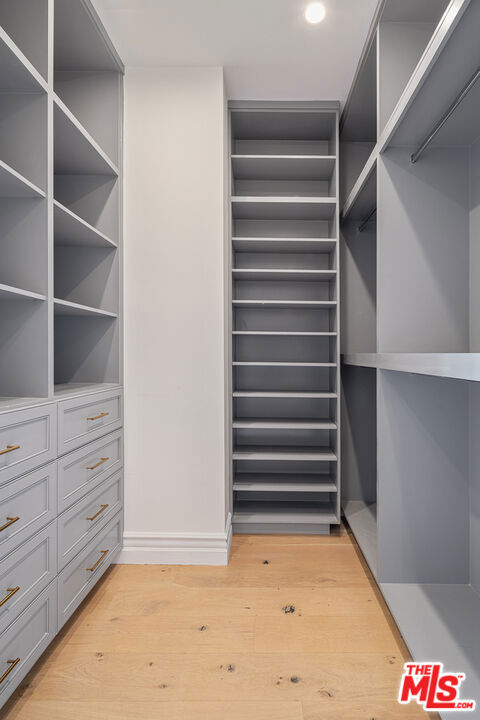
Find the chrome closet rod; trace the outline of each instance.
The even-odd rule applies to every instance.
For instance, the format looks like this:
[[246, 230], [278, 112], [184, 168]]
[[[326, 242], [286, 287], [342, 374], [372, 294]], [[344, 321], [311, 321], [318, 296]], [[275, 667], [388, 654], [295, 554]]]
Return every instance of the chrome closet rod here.
[[363, 231], [370, 220], [376, 213], [377, 209], [376, 210], [376, 206], [363, 221], [358, 227], [358, 232], [363, 232]]
[[434, 129], [418, 148], [411, 156], [411, 162], [415, 163], [430, 144], [447, 121], [475, 84], [480, 76], [480, 67], [476, 71], [440, 120]]

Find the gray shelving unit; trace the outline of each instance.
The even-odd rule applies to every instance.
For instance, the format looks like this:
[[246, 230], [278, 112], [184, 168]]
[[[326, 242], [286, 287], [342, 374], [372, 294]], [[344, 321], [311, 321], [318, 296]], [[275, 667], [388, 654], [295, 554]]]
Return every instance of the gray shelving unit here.
[[[478, 35], [480, 20], [480, 0], [416, 3], [388, 0], [380, 5], [341, 124], [341, 146], [345, 167], [341, 233], [342, 313], [342, 509], [415, 660], [434, 658], [443, 662], [449, 670], [467, 673], [461, 692], [467, 698], [480, 698], [480, 497], [478, 445], [480, 358], [479, 290], [480, 257], [478, 250], [480, 179], [480, 99]], [[357, 123], [359, 106], [368, 120]], [[378, 72], [372, 74], [373, 54]], [[458, 717], [450, 712], [441, 717]]]
[[292, 533], [327, 533], [339, 520], [340, 457], [339, 428], [338, 265], [338, 188], [337, 149], [338, 105], [334, 103], [230, 103], [231, 212], [231, 285], [232, 449], [233, 528], [235, 532]]

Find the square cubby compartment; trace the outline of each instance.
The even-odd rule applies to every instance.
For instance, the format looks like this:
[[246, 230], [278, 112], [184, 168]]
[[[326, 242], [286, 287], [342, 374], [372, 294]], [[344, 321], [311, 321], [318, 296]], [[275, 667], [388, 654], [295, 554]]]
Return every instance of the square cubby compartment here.
[[336, 362], [336, 339], [334, 335], [307, 333], [302, 334], [284, 333], [269, 334], [262, 331], [234, 331], [233, 339], [234, 343], [233, 354], [234, 362], [255, 362], [329, 364]]
[[299, 306], [285, 307], [266, 306], [254, 307], [238, 305], [234, 305], [234, 331], [265, 331], [322, 332], [336, 332], [336, 306], [321, 305], [312, 307]]
[[[48, 16], [49, 4], [48, 0], [3, 0], [0, 4], [0, 25], [43, 79], [47, 81], [48, 71]], [[2, 70], [6, 67], [6, 63], [0, 63]]]
[[337, 375], [335, 367], [323, 367], [303, 365], [282, 365], [251, 363], [242, 365], [234, 364], [233, 369], [233, 386], [236, 391], [249, 391], [290, 392], [321, 392], [326, 393], [335, 392]]

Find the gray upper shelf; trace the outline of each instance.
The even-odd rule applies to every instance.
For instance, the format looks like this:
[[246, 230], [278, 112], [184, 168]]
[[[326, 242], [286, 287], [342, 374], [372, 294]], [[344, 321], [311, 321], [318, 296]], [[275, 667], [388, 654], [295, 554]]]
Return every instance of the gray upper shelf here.
[[315, 197], [247, 197], [233, 196], [232, 201], [232, 213], [234, 219], [271, 220], [329, 220], [334, 217], [336, 206], [336, 198]]
[[315, 281], [330, 280], [336, 277], [336, 270], [306, 269], [271, 269], [261, 268], [257, 269], [249, 268], [233, 268], [232, 273], [234, 280], [279, 280], [302, 281]]
[[118, 246], [105, 235], [67, 208], [54, 199], [54, 233], [55, 245], [61, 246], [105, 247], [114, 249]]
[[336, 239], [330, 238], [278, 238], [246, 237], [232, 237], [233, 249], [236, 252], [259, 253], [286, 253], [291, 254], [302, 253], [307, 253], [312, 254], [329, 252], [335, 248], [336, 243]]
[[15, 44], [4, 30], [0, 26], [0, 92], [20, 92], [31, 93], [46, 92], [47, 88], [47, 84], [40, 74]]
[[56, 174], [75, 175], [95, 175], [118, 176], [119, 170], [97, 143], [76, 118], [58, 96], [54, 96], [54, 162]]
[[0, 197], [5, 198], [43, 198], [47, 195], [39, 188], [22, 175], [5, 163], [0, 160]]
[[259, 180], [330, 180], [335, 166], [336, 156], [304, 155], [234, 155], [232, 157], [232, 165], [233, 175], [236, 179]]
[[284, 141], [288, 140], [297, 141], [328, 141], [334, 139], [336, 127], [336, 111], [339, 103], [332, 103], [332, 108], [316, 107], [312, 104], [301, 110], [297, 109], [277, 111], [266, 108], [258, 108], [254, 111], [235, 107], [235, 103], [229, 103], [232, 109], [231, 118], [233, 136], [237, 140], [258, 140], [263, 139]]
[[477, 382], [480, 381], [480, 353], [357, 353], [343, 355], [342, 360], [345, 364], [387, 370], [457, 379]]
[[54, 303], [54, 315], [59, 316], [83, 317], [102, 318], [113, 319], [117, 318], [117, 314], [108, 311], [74, 302], [55, 298]]
[[305, 308], [320, 309], [324, 309], [335, 308], [338, 303], [334, 300], [259, 300], [249, 300], [235, 299], [231, 301], [235, 307], [246, 308], [261, 308], [266, 307], [287, 309], [285, 308], [297, 308], [301, 309]]

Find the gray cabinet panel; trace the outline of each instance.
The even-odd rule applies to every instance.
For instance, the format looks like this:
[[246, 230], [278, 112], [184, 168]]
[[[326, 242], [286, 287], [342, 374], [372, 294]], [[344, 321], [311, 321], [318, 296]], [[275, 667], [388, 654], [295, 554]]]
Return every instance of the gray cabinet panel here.
[[11, 668], [10, 672], [0, 685], [0, 705], [5, 702], [41, 655], [56, 634], [56, 617], [57, 601], [56, 584], [54, 580], [48, 587], [20, 616], [0, 637], [0, 674], [2, 675]]
[[123, 420], [123, 394], [122, 389], [69, 399], [58, 403], [58, 454], [62, 455], [104, 435], [120, 427]]
[[123, 518], [120, 512], [76, 557], [58, 576], [58, 627], [61, 628], [86, 596], [94, 585], [110, 565], [121, 547], [123, 530]]
[[0, 603], [5, 603], [0, 606], [0, 633], [4, 631], [19, 615], [40, 592], [57, 576], [57, 558], [56, 554], [57, 540], [57, 528], [55, 520], [2, 561], [2, 569], [0, 573]]
[[108, 477], [123, 466], [123, 431], [119, 430], [63, 457], [58, 460], [58, 509], [60, 513], [77, 501], [87, 493], [100, 485]]
[[0, 415], [0, 484], [8, 481], [22, 474], [53, 460], [56, 456], [57, 448], [57, 407], [55, 403], [37, 407], [6, 413]]
[[114, 514], [121, 509], [123, 501], [123, 474], [119, 472], [110, 478], [104, 483], [70, 508], [58, 518], [58, 569], [62, 569], [111, 518]]
[[57, 484], [56, 463], [52, 463], [46, 467], [40, 469], [0, 487], [0, 558], [13, 550], [36, 532], [53, 520], [57, 513]]

